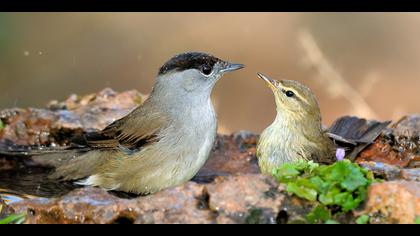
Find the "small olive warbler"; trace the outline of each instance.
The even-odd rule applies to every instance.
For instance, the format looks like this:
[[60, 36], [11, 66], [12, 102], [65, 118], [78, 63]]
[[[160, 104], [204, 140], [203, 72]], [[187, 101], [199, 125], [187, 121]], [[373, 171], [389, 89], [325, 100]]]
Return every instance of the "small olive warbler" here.
[[317, 100], [315, 96], [310, 89], [296, 81], [288, 80], [284, 80], [276, 81], [258, 72], [259, 77], [264, 80], [274, 93], [277, 110], [277, 114], [273, 123], [263, 131], [257, 145], [257, 155], [261, 171], [266, 174], [271, 174], [274, 169], [285, 163], [290, 163], [302, 160], [313, 160], [317, 162], [327, 162], [334, 158], [335, 145], [322, 128], [320, 111]]

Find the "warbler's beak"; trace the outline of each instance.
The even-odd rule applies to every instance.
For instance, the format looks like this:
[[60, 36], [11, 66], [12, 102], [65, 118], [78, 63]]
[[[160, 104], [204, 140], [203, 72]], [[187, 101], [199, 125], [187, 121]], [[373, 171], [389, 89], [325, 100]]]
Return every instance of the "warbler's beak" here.
[[273, 89], [273, 91], [277, 90], [277, 86], [278, 82], [277, 81], [270, 78], [266, 76], [261, 73], [257, 73], [258, 76], [266, 82], [271, 89]]
[[221, 72], [228, 72], [237, 70], [241, 69], [245, 67], [245, 65], [241, 64], [233, 63], [229, 63], [227, 62], [223, 69], [222, 68]]

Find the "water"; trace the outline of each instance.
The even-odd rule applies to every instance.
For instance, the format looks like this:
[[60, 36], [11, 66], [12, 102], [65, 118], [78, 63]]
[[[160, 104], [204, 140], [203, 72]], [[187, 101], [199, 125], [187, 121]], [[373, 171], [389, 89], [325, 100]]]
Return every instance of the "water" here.
[[71, 182], [67, 182], [47, 179], [51, 169], [47, 168], [28, 166], [19, 163], [15, 169], [9, 170], [0, 170], [0, 195], [3, 200], [10, 203], [29, 198], [42, 197], [48, 198], [61, 196], [79, 187]]

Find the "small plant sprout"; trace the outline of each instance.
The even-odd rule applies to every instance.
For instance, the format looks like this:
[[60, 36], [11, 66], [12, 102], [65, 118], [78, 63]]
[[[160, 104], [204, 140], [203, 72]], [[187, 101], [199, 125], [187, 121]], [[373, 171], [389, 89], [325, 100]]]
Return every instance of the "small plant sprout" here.
[[[340, 160], [331, 165], [321, 165], [311, 162], [306, 162], [288, 163], [281, 166], [273, 172], [278, 181], [286, 184], [286, 191], [314, 203], [315, 206], [310, 213], [306, 216], [309, 223], [332, 223], [336, 215], [354, 210], [366, 199], [368, 187], [374, 180], [372, 172], [366, 170], [344, 158], [344, 150], [337, 152], [337, 160]], [[366, 223], [368, 219], [366, 215], [357, 220], [358, 223]]]

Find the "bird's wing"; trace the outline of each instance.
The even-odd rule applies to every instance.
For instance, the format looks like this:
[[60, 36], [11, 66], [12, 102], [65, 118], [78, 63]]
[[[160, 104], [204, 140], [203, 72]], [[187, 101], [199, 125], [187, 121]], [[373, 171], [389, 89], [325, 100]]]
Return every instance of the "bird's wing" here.
[[364, 150], [368, 145], [372, 144], [383, 131], [392, 121], [386, 121], [382, 122], [373, 120], [367, 120], [352, 116], [343, 116], [336, 120], [332, 125], [325, 133], [333, 140], [337, 147], [346, 149], [346, 158], [349, 158], [350, 160], [354, 160], [360, 152]]
[[[154, 109], [146, 100], [144, 104], [137, 108], [126, 116], [112, 123], [100, 132], [86, 133], [81, 137], [78, 137], [78, 140], [74, 140], [75, 149], [87, 147], [90, 151], [80, 155], [71, 155], [74, 157], [65, 160], [65, 161], [57, 164], [55, 163], [49, 164], [57, 167], [54, 172], [48, 177], [54, 179], [70, 180], [81, 179], [94, 174], [113, 158], [112, 150], [120, 150], [128, 154], [136, 152], [142, 148], [155, 142], [159, 139], [161, 129], [165, 128], [168, 124], [166, 116]], [[100, 150], [102, 154], [99, 154], [94, 150]], [[40, 158], [45, 161], [48, 158]], [[108, 149], [112, 152], [107, 152]]]
[[378, 122], [380, 121], [362, 119], [357, 117], [347, 116], [343, 116], [336, 120], [332, 125], [327, 131], [329, 137], [337, 141], [346, 143], [356, 145], [360, 143], [372, 143], [391, 122], [392, 121]]
[[165, 127], [168, 123], [168, 120], [165, 115], [153, 108], [147, 100], [146, 100], [144, 104], [133, 111], [128, 115], [112, 123], [101, 131], [93, 133], [87, 133], [84, 138], [88, 146], [92, 148], [97, 148], [101, 149], [121, 147], [127, 149], [138, 149], [154, 142], [158, 140], [158, 135], [161, 129]]

